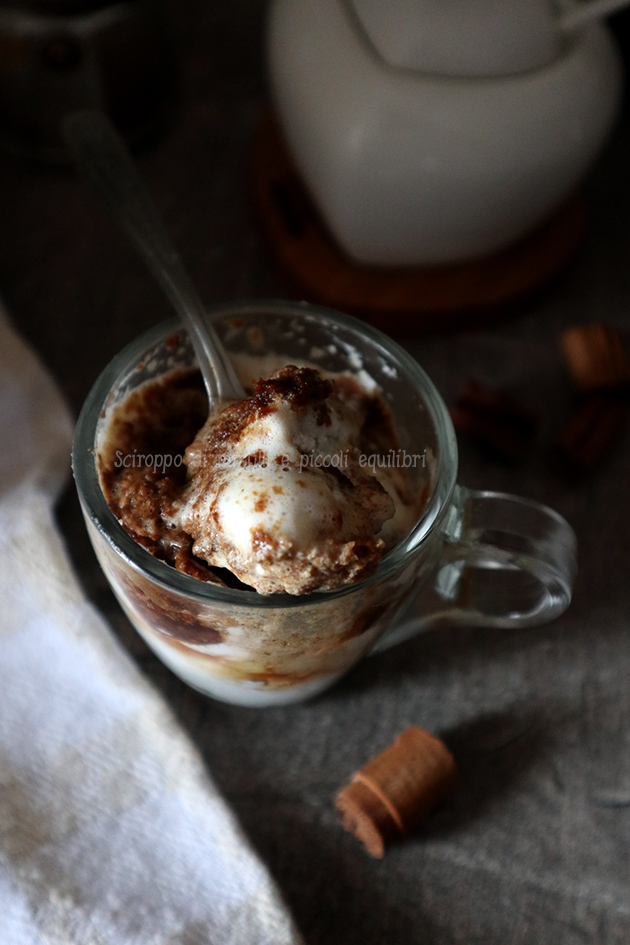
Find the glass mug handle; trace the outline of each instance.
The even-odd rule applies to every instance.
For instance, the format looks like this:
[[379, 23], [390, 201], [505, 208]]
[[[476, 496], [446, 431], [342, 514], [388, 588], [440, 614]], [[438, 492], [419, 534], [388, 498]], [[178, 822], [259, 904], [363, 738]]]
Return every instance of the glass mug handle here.
[[577, 541], [572, 528], [557, 512], [538, 502], [503, 493], [469, 490], [457, 485], [445, 524], [442, 554], [431, 581], [424, 585], [406, 602], [393, 627], [380, 638], [371, 652], [380, 652], [433, 627], [448, 625], [482, 626], [500, 628], [536, 626], [549, 622], [562, 613], [570, 603], [576, 571]]

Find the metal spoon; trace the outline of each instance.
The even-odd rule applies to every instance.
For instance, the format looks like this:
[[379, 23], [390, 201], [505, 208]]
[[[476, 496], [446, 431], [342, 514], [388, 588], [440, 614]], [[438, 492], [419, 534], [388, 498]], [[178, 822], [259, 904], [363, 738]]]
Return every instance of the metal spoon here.
[[124, 143], [106, 116], [98, 111], [81, 111], [69, 114], [63, 121], [63, 133], [68, 152], [79, 172], [95, 187], [118, 222], [125, 230], [172, 302], [188, 332], [206, 387], [211, 409], [219, 402], [245, 399], [246, 394], [236, 375], [229, 358], [179, 257]]

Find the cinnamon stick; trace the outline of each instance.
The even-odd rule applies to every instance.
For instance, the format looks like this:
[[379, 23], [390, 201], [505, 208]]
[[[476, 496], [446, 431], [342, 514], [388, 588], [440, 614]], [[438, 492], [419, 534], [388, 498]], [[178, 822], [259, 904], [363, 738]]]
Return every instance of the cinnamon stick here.
[[450, 411], [455, 429], [468, 434], [499, 458], [509, 462], [518, 462], [524, 460], [531, 448], [538, 426], [538, 417], [524, 407], [512, 396], [506, 392], [484, 386], [475, 381], [469, 380], [463, 387], [459, 396]]
[[627, 404], [607, 393], [602, 392], [590, 395], [578, 405], [559, 435], [554, 446], [553, 455], [562, 472], [573, 478], [592, 471], [606, 456], [624, 433], [627, 426], [629, 408]]
[[455, 761], [444, 743], [426, 731], [417, 727], [409, 727], [385, 750], [365, 765], [337, 795], [336, 807], [343, 826], [360, 840], [369, 854], [375, 857], [382, 857], [387, 846], [409, 833], [421, 820], [453, 787], [459, 777]]
[[565, 331], [562, 337], [562, 346], [569, 371], [578, 389], [586, 392], [607, 389], [628, 387], [630, 383], [630, 360], [623, 336], [614, 326], [595, 324], [576, 326]]

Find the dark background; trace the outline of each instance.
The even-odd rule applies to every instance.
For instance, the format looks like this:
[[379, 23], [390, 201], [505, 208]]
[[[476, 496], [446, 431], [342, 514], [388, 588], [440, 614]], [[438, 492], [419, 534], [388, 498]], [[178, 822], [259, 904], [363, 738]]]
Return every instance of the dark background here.
[[[227, 707], [205, 699], [181, 683], [149, 653], [118, 608], [92, 555], [71, 483], [59, 505], [59, 520], [85, 589], [180, 718], [278, 883], [309, 945], [375, 945], [379, 943], [620, 943], [630, 941], [630, 791], [629, 509], [630, 449], [626, 438], [586, 481], [571, 485], [550, 470], [545, 451], [570, 407], [571, 394], [558, 343], [563, 327], [600, 320], [628, 329], [630, 322], [630, 128], [626, 111], [587, 186], [589, 222], [582, 248], [548, 288], [494, 329], [430, 338], [400, 336], [450, 402], [467, 377], [508, 389], [543, 418], [539, 440], [524, 464], [509, 469], [462, 439], [460, 479], [465, 485], [509, 490], [545, 501], [570, 519], [580, 540], [580, 573], [571, 610], [548, 628], [510, 632], [461, 628], [431, 633], [360, 665], [329, 694], [302, 706], [257, 711]], [[267, 99], [263, 47], [265, 5], [261, 0], [181, 0], [169, 10], [181, 58], [181, 91], [175, 120], [137, 160], [204, 299], [210, 304], [239, 298], [295, 295], [275, 269], [252, 206], [249, 189], [251, 141]], [[51, 369], [76, 414], [99, 371], [126, 342], [171, 313], [168, 304], [107, 215], [69, 171], [0, 157], [0, 291], [13, 321]], [[454, 794], [417, 834], [378, 862], [368, 859], [336, 821], [331, 799], [353, 772], [411, 722], [444, 736], [460, 761], [463, 780]], [[614, 23], [625, 52], [629, 18], [618, 15]]]

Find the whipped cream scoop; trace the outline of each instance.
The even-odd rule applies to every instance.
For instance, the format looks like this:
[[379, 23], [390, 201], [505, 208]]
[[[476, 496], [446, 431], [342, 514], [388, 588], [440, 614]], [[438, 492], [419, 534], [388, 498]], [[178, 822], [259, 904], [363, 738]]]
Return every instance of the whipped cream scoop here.
[[369, 464], [365, 448], [371, 420], [376, 430], [383, 420], [375, 410], [375, 394], [367, 395], [349, 375], [328, 379], [315, 370], [289, 365], [269, 378], [256, 383], [253, 397], [226, 408], [218, 419], [212, 416], [186, 452], [188, 484], [177, 505], [172, 524], [194, 538], [193, 552], [213, 567], [225, 568], [261, 593], [285, 592], [295, 594], [326, 590], [363, 579], [374, 571], [384, 552], [391, 546], [381, 534], [384, 524], [395, 517], [403, 532], [394, 538], [400, 540], [413, 523], [414, 513], [410, 507], [406, 522], [397, 512], [405, 503], [403, 478], [397, 482]]

